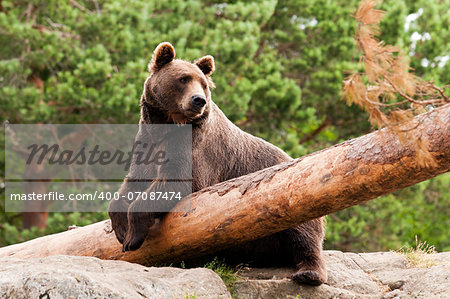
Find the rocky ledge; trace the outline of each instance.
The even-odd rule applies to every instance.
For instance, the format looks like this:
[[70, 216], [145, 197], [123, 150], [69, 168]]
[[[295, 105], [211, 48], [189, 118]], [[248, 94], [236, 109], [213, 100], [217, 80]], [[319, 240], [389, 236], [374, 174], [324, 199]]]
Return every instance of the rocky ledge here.
[[61, 256], [54, 256], [45, 258], [25, 260], [11, 259], [0, 259], [0, 298], [40, 298], [44, 299], [63, 298], [210, 298], [231, 298], [230, 294], [219, 276], [211, 270], [203, 268], [187, 269], [181, 269], [173, 267], [148, 267], [121, 261], [102, 260], [91, 257]]
[[285, 268], [267, 268], [263, 269], [249, 268], [242, 269], [239, 273], [239, 278], [229, 292], [218, 275], [211, 270], [202, 268], [182, 269], [171, 267], [147, 267], [120, 261], [105, 261], [90, 257], [58, 256], [30, 260], [8, 259], [0, 259], [0, 298], [7, 298], [415, 298], [450, 298], [450, 252], [427, 255], [430, 262], [426, 265], [412, 266], [404, 255], [392, 252], [370, 253], [343, 253], [339, 251], [325, 251], [325, 256], [329, 277], [328, 282], [318, 287], [304, 286], [293, 283], [288, 277], [292, 270]]
[[439, 253], [427, 255], [427, 268], [421, 267], [425, 265], [412, 266], [404, 255], [393, 252], [363, 253], [345, 253], [338, 251], [324, 251], [328, 272], [328, 282], [318, 287], [302, 286], [297, 285], [288, 279], [291, 269], [278, 268], [266, 269], [248, 269], [241, 271], [241, 278], [235, 285], [235, 294], [240, 298], [384, 298], [450, 298], [450, 252]]

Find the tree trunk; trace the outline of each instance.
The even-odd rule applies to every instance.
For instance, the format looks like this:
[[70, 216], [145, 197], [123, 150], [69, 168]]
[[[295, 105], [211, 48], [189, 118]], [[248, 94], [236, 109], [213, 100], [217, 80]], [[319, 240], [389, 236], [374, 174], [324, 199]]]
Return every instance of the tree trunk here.
[[[84, 227], [10, 246], [0, 249], [0, 257], [33, 258], [59, 254], [93, 256], [103, 259], [116, 259], [147, 264], [174, 262], [229, 247], [238, 243], [272, 234], [309, 220], [335, 212], [447, 172], [450, 168], [450, 105], [446, 105], [429, 113], [421, 115], [402, 126], [425, 144], [437, 163], [420, 166], [420, 156], [416, 155], [414, 142], [400, 142], [396, 135], [385, 129], [354, 139], [315, 153], [238, 178], [209, 187], [192, 195], [192, 212], [169, 213], [163, 221], [159, 232], [148, 237], [140, 250], [122, 253], [120, 245], [111, 231], [109, 220]], [[181, 201], [179, 205], [185, 205], [187, 201]]]
[[[47, 227], [47, 221], [49, 213], [48, 211], [49, 203], [48, 201], [24, 201], [24, 209], [22, 221], [23, 227], [27, 229], [34, 227], [42, 229]], [[37, 181], [30, 181], [37, 177], [43, 177], [49, 180], [50, 178], [50, 174], [45, 174], [45, 169], [43, 164], [39, 164], [34, 161], [26, 166], [24, 171], [25, 185], [25, 192], [28, 194], [32, 193], [39, 194], [43, 194], [47, 193], [48, 182], [42, 180], [39, 184]], [[88, 126], [85, 126], [78, 131], [72, 132], [64, 136], [58, 137], [58, 133], [54, 131], [54, 139], [55, 144], [62, 145], [66, 143], [71, 144], [81, 145], [86, 138], [92, 134]], [[16, 153], [26, 159], [27, 159], [29, 154], [28, 152], [19, 151]], [[39, 130], [36, 130], [35, 136], [36, 140], [41, 140], [43, 136], [39, 136]], [[19, 141], [14, 139], [13, 142], [17, 142]], [[36, 126], [40, 126], [43, 124], [39, 124]], [[54, 176], [56, 173], [52, 172]]]
[[[41, 229], [47, 227], [48, 209], [49, 201], [24, 201], [24, 209], [23, 216], [22, 220], [23, 228], [28, 229], [32, 227], [36, 227]], [[47, 187], [48, 183], [46, 182], [35, 183], [25, 182], [25, 192], [28, 194], [32, 193], [41, 194], [45, 194], [47, 191]], [[28, 178], [39, 177], [39, 175], [43, 170], [43, 164], [39, 165], [34, 162], [26, 167], [25, 172], [25, 177]]]

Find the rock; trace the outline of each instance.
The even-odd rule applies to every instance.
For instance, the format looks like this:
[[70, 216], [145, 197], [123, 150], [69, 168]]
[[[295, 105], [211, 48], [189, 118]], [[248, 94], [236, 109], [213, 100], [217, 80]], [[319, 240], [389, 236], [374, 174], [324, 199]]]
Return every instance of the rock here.
[[450, 252], [433, 254], [428, 257], [433, 260], [435, 265], [428, 268], [411, 267], [405, 256], [394, 252], [366, 253], [359, 254], [353, 253], [343, 253], [339, 251], [325, 251], [324, 254], [327, 266], [329, 279], [327, 283], [318, 287], [297, 285], [288, 278], [293, 270], [288, 268], [245, 269], [240, 272], [240, 279], [234, 284], [234, 294], [240, 299], [253, 298], [450, 298]]
[[54, 256], [45, 258], [25, 260], [13, 259], [0, 259], [0, 298], [130, 298], [232, 298], [219, 276], [211, 270], [203, 268], [183, 269], [168, 267], [146, 267], [136, 264], [120, 261], [101, 260], [91, 257], [61, 256]]
[[[121, 261], [100, 260], [92, 257], [60, 256], [54, 256], [45, 258], [25, 260], [13, 259], [0, 259], [0, 298], [157, 298], [231, 298], [230, 294], [219, 276], [211, 270], [203, 268], [185, 269], [170, 267], [148, 267]], [[324, 251], [329, 277], [327, 283], [318, 287], [299, 285], [291, 281], [289, 277], [293, 270], [288, 268], [245, 268], [239, 274], [240, 278], [234, 285], [232, 294], [241, 299], [252, 298], [406, 298], [450, 298], [450, 252], [428, 255], [434, 261], [434, 265], [428, 268], [413, 267], [409, 265], [405, 256], [394, 252], [368, 253], [359, 254], [336, 251]]]

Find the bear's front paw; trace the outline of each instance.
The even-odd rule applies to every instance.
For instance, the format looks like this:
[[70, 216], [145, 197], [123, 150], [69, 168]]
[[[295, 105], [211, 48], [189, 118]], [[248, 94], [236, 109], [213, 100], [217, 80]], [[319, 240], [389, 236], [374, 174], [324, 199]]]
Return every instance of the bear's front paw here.
[[117, 239], [122, 245], [123, 243], [127, 233], [128, 228], [128, 224], [127, 213], [117, 212], [119, 213], [108, 213], [110, 214], [111, 224]]
[[137, 231], [134, 231], [128, 230], [127, 234], [123, 243], [122, 251], [124, 252], [129, 251], [133, 251], [139, 249], [143, 243], [148, 233], [148, 228], [145, 228], [145, 230], [141, 229]]
[[129, 205], [126, 201], [122, 200], [114, 200], [111, 201], [108, 209], [108, 213], [111, 220], [112, 229], [114, 230], [116, 237], [121, 244], [123, 244], [128, 228], [128, 218], [127, 214]]
[[138, 212], [134, 213], [129, 211], [128, 216], [128, 229], [123, 245], [122, 251], [133, 251], [139, 249], [143, 243], [149, 232], [149, 228], [153, 226], [157, 221], [158, 213], [140, 213]]

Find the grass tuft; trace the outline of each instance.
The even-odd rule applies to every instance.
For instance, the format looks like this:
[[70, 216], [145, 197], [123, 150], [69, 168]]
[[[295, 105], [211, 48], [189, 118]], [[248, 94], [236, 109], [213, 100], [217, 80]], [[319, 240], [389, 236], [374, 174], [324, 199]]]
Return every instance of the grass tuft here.
[[429, 256], [436, 253], [435, 247], [432, 245], [426, 243], [426, 241], [422, 242], [419, 242], [416, 235], [416, 243], [415, 247], [405, 246], [395, 251], [406, 256], [410, 267], [428, 268], [436, 265], [436, 261]]
[[230, 292], [232, 295], [234, 292], [234, 283], [238, 280], [238, 276], [236, 271], [231, 267], [227, 265], [222, 261], [220, 261], [216, 256], [212, 261], [207, 263], [204, 267], [212, 270], [219, 275], [219, 276], [223, 281], [227, 288]]

